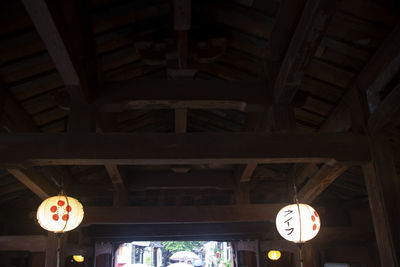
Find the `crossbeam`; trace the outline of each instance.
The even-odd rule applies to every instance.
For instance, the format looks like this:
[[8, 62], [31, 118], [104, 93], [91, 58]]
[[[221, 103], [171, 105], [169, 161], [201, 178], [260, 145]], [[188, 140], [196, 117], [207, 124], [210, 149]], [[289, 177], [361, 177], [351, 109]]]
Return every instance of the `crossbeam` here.
[[367, 138], [362, 136], [339, 133], [302, 134], [298, 133], [214, 133], [152, 134], [112, 133], [85, 133], [73, 134], [58, 133], [54, 134], [36, 133], [29, 134], [0, 134], [0, 165], [8, 167], [26, 165], [93, 165], [116, 164], [130, 165], [201, 164], [232, 164], [261, 163], [292, 163], [327, 162], [333, 159], [344, 164], [360, 164], [370, 160]]
[[191, 223], [222, 223], [229, 222], [233, 223], [246, 222], [250, 222], [275, 221], [276, 215], [279, 210], [287, 204], [281, 203], [276, 204], [257, 204], [235, 205], [207, 206], [176, 206], [154, 207], [85, 207], [85, 217], [82, 225], [101, 224], [168, 224]]
[[120, 112], [125, 110], [140, 109], [183, 109], [187, 108], [202, 109], [234, 109], [244, 111], [254, 111], [265, 110], [264, 105], [268, 103], [273, 103], [271, 97], [268, 97], [268, 93], [265, 89], [265, 83], [261, 81], [231, 82], [212, 80], [151, 80], [139, 79], [137, 80], [120, 82], [116, 83], [105, 83], [95, 103], [99, 111], [108, 112]]

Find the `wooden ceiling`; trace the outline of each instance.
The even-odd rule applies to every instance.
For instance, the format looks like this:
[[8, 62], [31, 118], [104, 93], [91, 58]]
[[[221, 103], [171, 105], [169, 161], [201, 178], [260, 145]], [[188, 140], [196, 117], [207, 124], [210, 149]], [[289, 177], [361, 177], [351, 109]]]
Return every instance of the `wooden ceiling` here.
[[[380, 131], [390, 138], [393, 148], [400, 146], [399, 113], [400, 20], [398, 7], [394, 1], [352, 0], [301, 0], [297, 1], [273, 0], [193, 0], [190, 8], [178, 1], [154, 0], [23, 1], [3, 0], [0, 5], [0, 52], [1, 132], [0, 213], [33, 221], [27, 214], [35, 210], [41, 199], [56, 193], [63, 182], [67, 193], [80, 199], [85, 206], [131, 206], [139, 209], [143, 206], [161, 207], [208, 206], [217, 210], [219, 206], [241, 204], [272, 205], [292, 201], [294, 179], [302, 200], [325, 207], [337, 203], [351, 211], [367, 206], [367, 194], [359, 162], [370, 161], [366, 132]], [[4, 233], [40, 232], [37, 226], [23, 229], [8, 224]], [[326, 223], [350, 225], [343, 220], [329, 219]], [[103, 138], [96, 133], [115, 132]], [[189, 28], [176, 31], [176, 25]], [[190, 24], [184, 24], [189, 15]]]

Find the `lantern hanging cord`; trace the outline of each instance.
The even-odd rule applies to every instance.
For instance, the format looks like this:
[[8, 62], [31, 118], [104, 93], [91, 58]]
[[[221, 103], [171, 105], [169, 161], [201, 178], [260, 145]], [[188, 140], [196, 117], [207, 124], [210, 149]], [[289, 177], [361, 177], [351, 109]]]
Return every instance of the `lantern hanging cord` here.
[[296, 202], [294, 203], [299, 204], [297, 193], [296, 179], [294, 178], [296, 177], [294, 173], [292, 175], [293, 191], [294, 190], [293, 202]]

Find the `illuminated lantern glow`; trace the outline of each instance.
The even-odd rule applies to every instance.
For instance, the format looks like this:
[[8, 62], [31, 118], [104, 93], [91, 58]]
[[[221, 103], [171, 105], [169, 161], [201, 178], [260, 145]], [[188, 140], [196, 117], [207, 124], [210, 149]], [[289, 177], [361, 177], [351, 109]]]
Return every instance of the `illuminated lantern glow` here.
[[273, 250], [269, 251], [267, 255], [269, 256], [267, 257], [271, 260], [275, 260], [274, 261], [279, 259], [281, 256], [281, 252], [276, 250]]
[[84, 212], [82, 204], [78, 200], [74, 198], [63, 195], [48, 198], [42, 202], [37, 211], [37, 219], [41, 227], [49, 231], [57, 233], [61, 233], [69, 231], [75, 229], [82, 221], [84, 216]]
[[306, 204], [293, 204], [283, 207], [278, 213], [276, 219], [276, 226], [279, 233], [284, 239], [297, 243], [303, 243], [315, 237], [318, 233], [320, 229], [320, 218], [317, 212], [310, 206]]
[[79, 262], [79, 263], [84, 261], [84, 256], [80, 255], [75, 255], [74, 254], [73, 259], [75, 262]]

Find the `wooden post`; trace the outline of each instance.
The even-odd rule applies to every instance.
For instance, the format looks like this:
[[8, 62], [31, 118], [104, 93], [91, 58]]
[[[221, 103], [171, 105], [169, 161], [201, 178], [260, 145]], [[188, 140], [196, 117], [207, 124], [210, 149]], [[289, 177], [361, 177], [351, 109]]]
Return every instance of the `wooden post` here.
[[400, 252], [400, 231], [397, 229], [400, 224], [400, 216], [398, 212], [400, 208], [400, 180], [397, 175], [392, 153], [388, 144], [382, 137], [373, 137], [371, 144], [372, 162], [363, 166], [363, 170], [368, 194], [372, 217], [374, 225], [376, 238], [382, 267], [395, 267], [399, 266]]
[[320, 267], [320, 263], [319, 254], [318, 250], [314, 247], [310, 245], [305, 245], [302, 249], [302, 255], [303, 263], [302, 267]]
[[59, 266], [58, 257], [58, 238], [56, 234], [51, 232], [48, 233], [48, 238], [46, 248], [45, 267], [54, 267]]

